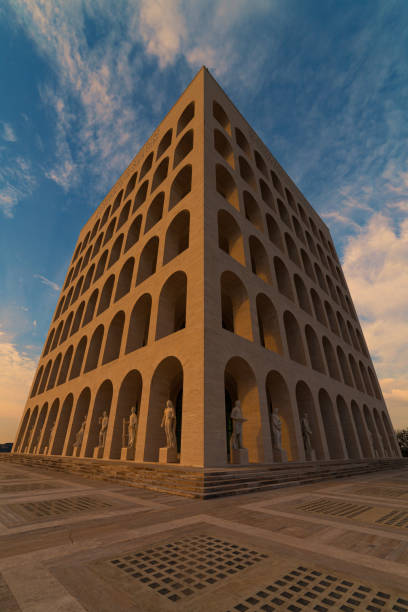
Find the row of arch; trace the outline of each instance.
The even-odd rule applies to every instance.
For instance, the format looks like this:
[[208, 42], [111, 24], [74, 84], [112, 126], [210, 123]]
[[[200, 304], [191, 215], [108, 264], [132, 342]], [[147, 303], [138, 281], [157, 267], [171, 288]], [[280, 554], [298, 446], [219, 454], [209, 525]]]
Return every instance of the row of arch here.
[[[306, 227], [310, 227], [316, 239], [337, 259], [334, 247], [330, 240], [326, 240], [321, 229], [318, 230], [317, 226], [311, 216], [308, 218], [302, 206], [299, 203], [297, 208], [292, 194], [288, 188], [283, 189], [282, 184], [276, 173], [272, 169], [269, 174], [267, 165], [260, 153], [255, 148], [252, 156], [251, 148], [248, 141], [240, 128], [235, 128], [235, 141], [239, 148], [245, 153], [246, 157], [250, 160], [254, 159], [256, 167], [267, 180], [271, 180], [274, 187], [281, 197], [285, 198], [295, 214], [299, 213], [301, 219]], [[218, 130], [214, 130], [214, 147], [222, 156], [234, 170], [235, 166], [233, 151], [231, 144], [224, 134]], [[231, 123], [225, 111], [219, 103], [215, 101], [213, 103], [213, 116], [230, 138], [232, 137]], [[253, 187], [256, 192], [257, 186], [254, 173], [247, 160], [241, 157], [239, 160], [239, 166], [241, 177]], [[260, 188], [262, 193], [262, 183], [267, 187], [265, 183], [260, 181]]]
[[[104, 325], [100, 324], [93, 332], [88, 344], [88, 335], [82, 336], [75, 349], [73, 343], [65, 350], [64, 357], [61, 351], [54, 360], [49, 359], [46, 365], [41, 365], [36, 376], [30, 397], [40, 394], [95, 369], [100, 365], [104, 365], [118, 359], [122, 351], [127, 354], [146, 345], [148, 341], [151, 315], [152, 299], [150, 294], [146, 293], [139, 297], [134, 306], [127, 322], [124, 311], [119, 310], [112, 318], [106, 334]], [[172, 274], [164, 283], [159, 295], [155, 340], [158, 340], [184, 328], [186, 324], [187, 278], [185, 272], [179, 271]], [[110, 297], [104, 296], [102, 291], [100, 305], [102, 300], [109, 301]], [[126, 343], [122, 341], [126, 329]], [[110, 290], [110, 296], [113, 290], [113, 284]], [[87, 308], [85, 316], [89, 313]]]
[[[304, 380], [299, 380], [291, 393], [283, 375], [276, 370], [269, 371], [262, 384], [258, 384], [254, 371], [245, 359], [233, 356], [224, 367], [225, 406], [218, 406], [217, 410], [225, 410], [225, 461], [228, 453], [229, 413], [234, 402], [239, 398], [247, 423], [244, 427], [244, 445], [248, 448], [250, 462], [263, 462], [267, 444], [270, 448], [273, 439], [271, 421], [272, 409], [277, 406], [282, 424], [282, 445], [291, 461], [301, 461], [305, 458], [300, 424], [306, 412], [312, 429], [312, 445], [317, 460], [354, 459], [399, 456], [398, 449], [386, 411], [364, 405], [362, 410], [354, 399], [349, 405], [340, 394], [334, 400], [323, 387], [314, 395]], [[123, 419], [129, 415], [130, 407], [136, 405], [138, 412], [142, 403], [142, 389], [148, 387], [149, 393], [145, 434], [138, 435], [136, 446], [143, 444], [143, 461], [157, 461], [159, 448], [164, 445], [160, 422], [165, 401], [171, 399], [177, 409], [179, 442], [183, 454], [183, 367], [178, 359], [173, 356], [164, 359], [157, 367], [148, 385], [144, 384], [140, 372], [135, 369], [128, 372], [116, 390], [108, 378], [100, 386], [92, 399], [89, 387], [85, 387], [74, 401], [73, 393], [69, 393], [61, 404], [59, 399], [25, 411], [15, 445], [15, 452], [43, 453], [47, 447], [49, 454], [72, 456], [75, 435], [84, 419], [86, 424], [81, 456], [92, 457], [98, 442], [99, 419], [105, 410], [110, 415], [105, 458], [120, 459]], [[188, 438], [198, 432], [187, 432]]]

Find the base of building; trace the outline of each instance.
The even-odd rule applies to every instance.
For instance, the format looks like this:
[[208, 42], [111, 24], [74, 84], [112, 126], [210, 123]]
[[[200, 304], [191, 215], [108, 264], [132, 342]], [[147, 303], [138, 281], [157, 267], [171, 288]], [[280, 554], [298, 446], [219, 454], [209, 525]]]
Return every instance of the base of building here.
[[206, 499], [223, 496], [241, 494], [311, 483], [336, 478], [349, 477], [361, 474], [383, 470], [408, 468], [408, 458], [388, 458], [364, 460], [337, 460], [265, 465], [261, 464], [231, 465], [224, 468], [196, 468], [183, 466], [179, 464], [137, 463], [126, 461], [68, 457], [21, 454], [1, 454], [0, 459], [29, 467], [42, 467], [52, 470], [78, 474], [87, 478], [112, 481], [131, 486], [145, 488], [188, 497]]

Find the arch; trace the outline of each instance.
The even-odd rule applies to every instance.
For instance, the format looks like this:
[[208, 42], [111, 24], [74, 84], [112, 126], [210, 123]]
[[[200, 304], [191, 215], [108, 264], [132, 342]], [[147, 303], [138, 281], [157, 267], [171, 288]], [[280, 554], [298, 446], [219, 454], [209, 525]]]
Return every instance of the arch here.
[[84, 373], [92, 370], [96, 368], [98, 364], [104, 332], [104, 325], [99, 325], [93, 333], [89, 346], [86, 362], [85, 361]]
[[121, 270], [118, 279], [114, 301], [116, 302], [120, 299], [130, 291], [133, 275], [135, 260], [132, 256], [126, 261]]
[[175, 149], [174, 156], [173, 165], [173, 169], [192, 151], [194, 142], [194, 136], [192, 128], [191, 130], [187, 131], [180, 140]]
[[219, 247], [242, 265], [245, 266], [245, 258], [242, 234], [239, 226], [232, 215], [223, 209], [218, 210], [218, 240]]
[[64, 302], [64, 305], [62, 309], [61, 314], [65, 312], [68, 308], [70, 304], [70, 302], [74, 289], [72, 286], [68, 293]]
[[233, 272], [225, 271], [221, 276], [220, 282], [221, 286], [221, 319], [223, 328], [247, 339], [251, 341], [253, 340], [250, 310], [248, 295], [245, 287], [241, 280]]
[[310, 325], [306, 325], [305, 329], [305, 333], [308, 350], [311, 363], [313, 369], [321, 373], [326, 374], [326, 370], [324, 364], [320, 344], [317, 336], [314, 330]]
[[115, 279], [115, 276], [112, 274], [106, 281], [103, 287], [98, 307], [97, 314], [98, 315], [105, 311], [109, 307], [111, 300]]
[[82, 263], [83, 259], [82, 256], [78, 261], [75, 267], [74, 273], [71, 280], [73, 281], [77, 276], [81, 268]]
[[338, 300], [343, 309], [347, 312], [347, 307], [344, 296], [339, 287], [340, 286], [336, 286], [336, 290], [338, 298]]
[[235, 208], [239, 211], [239, 202], [238, 191], [234, 180], [231, 175], [222, 164], [216, 164], [216, 189], [219, 194], [224, 198]]
[[346, 357], [341, 347], [339, 345], [337, 348], [337, 355], [340, 366], [342, 373], [344, 382], [349, 386], [353, 387], [353, 383], [350, 371], [348, 365]]
[[111, 405], [113, 393], [113, 386], [110, 380], [105, 380], [100, 386], [96, 394], [91, 415], [88, 416], [88, 420], [90, 420], [88, 437], [86, 443], [85, 452], [85, 456], [92, 457], [95, 449], [99, 444], [99, 423], [105, 411], [110, 415]]
[[53, 321], [55, 321], [60, 316], [64, 303], [66, 296], [62, 296], [56, 310], [55, 317], [54, 315]]
[[98, 219], [95, 223], [92, 230], [91, 234], [90, 239], [91, 240], [95, 237], [99, 227], [100, 219]]
[[315, 313], [315, 316], [318, 321], [322, 324], [327, 327], [327, 323], [322, 303], [319, 296], [315, 290], [313, 289], [312, 288], [310, 293]]
[[299, 203], [298, 205], [298, 209], [300, 216], [302, 220], [306, 227], [307, 225], [308, 227], [308, 222], [306, 214], [303, 208]]
[[262, 217], [260, 209], [256, 201], [248, 191], [244, 191], [243, 195], [243, 199], [245, 216], [259, 231], [263, 232], [263, 228]]
[[58, 326], [58, 327], [54, 336], [53, 342], [51, 348], [51, 352], [57, 346], [63, 329], [63, 321], [61, 321]]
[[189, 247], [190, 214], [188, 210], [183, 210], [175, 216], [167, 228], [165, 240], [163, 259], [163, 264], [166, 264]]
[[44, 370], [44, 371], [39, 388], [38, 393], [41, 394], [45, 389], [45, 388], [48, 378], [51, 368], [52, 363], [52, 359], [50, 359], [47, 364]]
[[235, 167], [233, 150], [229, 141], [220, 130], [216, 129], [214, 131], [214, 148], [234, 170]]
[[112, 206], [111, 212], [110, 215], [111, 217], [116, 212], [120, 205], [122, 199], [123, 193], [123, 188], [117, 195]]
[[291, 236], [287, 233], [286, 232], [284, 236], [285, 238], [285, 242], [289, 257], [293, 263], [295, 263], [299, 268], [300, 266], [300, 260], [298, 251], [295, 243]]
[[141, 181], [144, 177], [150, 170], [152, 166], [153, 162], [153, 156], [154, 158], [153, 152], [152, 152], [148, 154], [143, 163], [140, 172], [139, 181]]
[[69, 380], [77, 377], [80, 375], [83, 361], [87, 344], [87, 337], [83, 336], [78, 344], [75, 354], [72, 366], [70, 373]]
[[95, 243], [92, 254], [92, 259], [99, 253], [102, 243], [104, 235], [104, 234], [105, 233], [101, 232], [98, 237]]
[[382, 457], [384, 453], [381, 443], [379, 439], [377, 430], [374, 424], [373, 418], [367, 405], [364, 405], [363, 408], [364, 419], [366, 423], [368, 432], [368, 436], [372, 450], [374, 458]]
[[283, 350], [278, 316], [275, 308], [271, 300], [265, 294], [259, 293], [256, 298], [256, 302], [260, 341], [263, 347], [276, 353], [283, 355]]
[[84, 258], [83, 263], [81, 267], [81, 270], [84, 270], [87, 266], [90, 260], [93, 248], [91, 245], [88, 249]]
[[387, 436], [378, 412], [376, 408], [374, 408], [373, 412], [375, 424], [376, 426], [382, 450], [384, 456], [392, 456], [391, 450], [389, 444], [388, 436]]
[[254, 155], [255, 163], [257, 167], [266, 178], [268, 176], [267, 171], [267, 167], [265, 161], [257, 150], [254, 150]]
[[317, 253], [315, 244], [309, 232], [307, 230], [305, 233], [307, 242], [309, 249], [315, 257], [317, 257]]
[[53, 402], [49, 411], [44, 429], [44, 433], [43, 434], [40, 442], [40, 446], [38, 452], [42, 454], [45, 450], [50, 451], [50, 444], [51, 440], [50, 438], [53, 427], [57, 420], [59, 408], [60, 403], [58, 398], [53, 401]]
[[[131, 407], [135, 406], [137, 415], [139, 416], [142, 390], [142, 378], [138, 370], [131, 370], [124, 378], [121, 384], [119, 391], [116, 411], [114, 419], [112, 442], [110, 450], [110, 459], [121, 459], [121, 448], [127, 446], [127, 440], [123, 440], [124, 428], [124, 424], [129, 417]], [[136, 433], [136, 441], [137, 439], [137, 431]]]
[[351, 403], [351, 410], [355, 427], [358, 437], [363, 456], [364, 457], [369, 458], [373, 457], [373, 452], [367, 435], [366, 426], [363, 421], [360, 409], [356, 402], [353, 400]]
[[294, 283], [297, 297], [300, 308], [312, 316], [312, 312], [308, 293], [306, 287], [303, 281], [299, 275], [295, 273], [294, 278]]
[[170, 147], [172, 140], [172, 129], [170, 128], [165, 134], [162, 138], [158, 146], [156, 158], [157, 161], [165, 151]]
[[358, 352], [359, 348], [355, 334], [353, 327], [349, 321], [347, 321], [347, 329], [352, 343], [354, 348], [355, 348]]
[[375, 376], [374, 373], [370, 367], [368, 367], [368, 373], [370, 380], [372, 389], [373, 389], [375, 396], [377, 399], [381, 399], [381, 396], [380, 389]]
[[285, 187], [285, 192], [287, 201], [293, 210], [296, 212], [296, 207], [294, 199], [290, 191], [286, 188]]
[[111, 209], [111, 206], [108, 206], [105, 210], [101, 220], [100, 229], [104, 225], [109, 217]]
[[148, 186], [148, 180], [146, 180], [139, 188], [135, 197], [133, 206], [132, 213], [133, 214], [140, 208], [145, 201], [147, 196]]
[[365, 344], [363, 337], [359, 329], [356, 329], [356, 333], [359, 345], [360, 345], [361, 351], [364, 355], [364, 356], [368, 357], [369, 356]]
[[16, 452], [22, 452], [23, 444], [22, 446], [22, 441], [27, 431], [28, 423], [30, 415], [30, 408], [28, 408], [25, 413], [20, 426], [16, 441], [13, 447], [13, 451]]
[[354, 378], [355, 386], [359, 391], [364, 392], [364, 389], [357, 364], [353, 356], [354, 355], [349, 354], [349, 361], [350, 369], [352, 373]]
[[44, 425], [45, 420], [48, 409], [48, 403], [46, 402], [42, 407], [39, 414], [37, 421], [36, 421], [33, 434], [31, 438], [31, 442], [29, 448], [29, 453], [39, 453], [39, 445], [42, 429]]
[[157, 256], [158, 252], [159, 240], [157, 236], [154, 236], [147, 242], [142, 251], [140, 256], [137, 277], [136, 281], [136, 285], [138, 285], [144, 281], [156, 272]]
[[132, 192], [135, 187], [136, 182], [137, 178], [137, 172], [134, 172], [127, 184], [124, 196], [124, 199], [126, 199], [128, 195]]
[[324, 336], [323, 339], [323, 348], [326, 360], [328, 371], [330, 376], [336, 380], [341, 381], [338, 367], [334, 350], [328, 338]]
[[314, 264], [314, 269], [319, 287], [324, 291], [328, 293], [327, 287], [325, 281], [324, 276], [321, 269], [317, 263]]
[[326, 275], [326, 280], [329, 290], [330, 295], [334, 302], [338, 303], [337, 300], [337, 295], [335, 290], [334, 285], [332, 281], [328, 275]]
[[277, 199], [277, 202], [279, 215], [282, 221], [286, 225], [291, 229], [291, 223], [289, 214], [286, 207], [283, 202], [279, 199]]
[[332, 274], [333, 278], [336, 278], [336, 273], [334, 265], [330, 257], [328, 256], [327, 255], [327, 259], [329, 266], [330, 270]]
[[240, 155], [238, 159], [239, 165], [239, 170], [241, 178], [256, 192], [256, 182], [255, 175], [251, 167], [245, 158]]
[[327, 445], [330, 459], [341, 459], [345, 458], [345, 455], [342, 443], [341, 433], [335, 416], [333, 404], [327, 392], [322, 388], [319, 393], [319, 405], [323, 424], [325, 432]]
[[121, 253], [124, 238], [124, 234], [123, 233], [119, 235], [115, 241], [111, 251], [109, 260], [107, 268], [109, 268], [113, 265], [119, 260]]
[[36, 395], [39, 384], [42, 377], [43, 371], [43, 364], [38, 371], [32, 390], [30, 396], [30, 398], [34, 397]]
[[329, 321], [330, 328], [332, 332], [339, 336], [339, 332], [335, 315], [333, 310], [329, 302], [325, 301], [324, 305], [328, 321]]
[[[282, 449], [286, 450], [288, 461], [299, 461], [299, 455], [295, 431], [294, 415], [291, 405], [288, 387], [282, 375], [276, 371], [270, 371], [267, 375], [265, 384], [270, 426], [271, 439], [273, 443], [272, 411], [276, 406], [281, 422], [281, 435]], [[281, 457], [276, 457], [278, 449], [274, 449], [275, 460]]]
[[147, 211], [144, 232], [145, 234], [162, 219], [164, 202], [164, 192], [159, 192], [153, 200]]
[[249, 236], [249, 247], [251, 266], [252, 272], [258, 276], [262, 280], [267, 283], [272, 284], [268, 257], [265, 249], [263, 245], [259, 239], [254, 236]]
[[72, 422], [70, 431], [65, 443], [65, 454], [72, 457], [73, 451], [73, 447], [77, 433], [80, 428], [83, 421], [87, 419], [88, 415], [91, 397], [90, 389], [87, 387], [82, 390], [77, 401]]
[[393, 454], [396, 456], [400, 456], [400, 450], [395, 438], [395, 435], [392, 428], [390, 424], [389, 418], [383, 409], [381, 413], [384, 429], [388, 438], [391, 450], [391, 454]]
[[311, 228], [314, 235], [318, 238], [318, 235], [316, 226], [312, 218], [310, 216], [309, 219], [309, 223]]
[[51, 445], [50, 454], [55, 455], [61, 455], [63, 450], [66, 435], [71, 415], [73, 404], [73, 396], [70, 392], [65, 399], [62, 405], [58, 418], [56, 428], [54, 435], [53, 440], [50, 440]]
[[316, 280], [314, 274], [313, 267], [311, 263], [311, 261], [304, 249], [301, 249], [301, 257], [304, 269], [309, 278], [315, 282], [316, 282]]
[[113, 218], [109, 224], [107, 229], [105, 233], [104, 241], [103, 242], [103, 246], [112, 238], [115, 228], [116, 222], [116, 218]]
[[83, 301], [79, 306], [76, 312], [70, 334], [70, 336], [77, 332], [80, 326], [83, 313], [85, 306], [85, 301]]
[[99, 260], [97, 265], [95, 274], [94, 281], [95, 282], [103, 275], [108, 256], [108, 250], [106, 249], [101, 256]]
[[[70, 283], [72, 275], [73, 275], [74, 267], [72, 266], [69, 271], [68, 276], [67, 274], [66, 280], [64, 284], [63, 289], [64, 290], [67, 288]], [[56, 317], [54, 318], [57, 318], [57, 314]]]
[[187, 277], [184, 272], [178, 271], [171, 275], [164, 284], [159, 295], [157, 322], [156, 335], [156, 340], [160, 339], [186, 327], [186, 312], [187, 290]]
[[160, 163], [156, 169], [153, 175], [152, 183], [151, 188], [151, 193], [153, 193], [159, 185], [161, 185], [167, 177], [168, 173], [169, 163], [169, 158], [165, 157]]
[[82, 326], [84, 326], [92, 320], [94, 315], [96, 305], [99, 293], [99, 289], [95, 289], [93, 293], [91, 295], [88, 301], [85, 314], [83, 321]]
[[267, 205], [270, 209], [276, 212], [276, 208], [273, 196], [271, 191], [269, 187], [263, 179], [260, 179], [259, 182], [260, 192], [261, 190], [261, 196], [263, 200]]
[[274, 187], [280, 194], [283, 198], [283, 191], [282, 186], [280, 180], [277, 175], [274, 171], [271, 171], [271, 175], [272, 181]]
[[176, 134], [178, 136], [190, 122], [193, 118], [195, 113], [195, 106], [194, 102], [191, 102], [184, 110], [180, 117], [179, 118], [177, 125], [177, 129]]
[[[232, 405], [238, 400], [240, 401], [243, 416], [247, 421], [243, 430], [243, 446], [248, 449], [248, 454], [249, 462], [262, 462], [264, 454], [259, 397], [255, 374], [252, 369], [246, 361], [240, 357], [235, 356], [231, 358], [225, 366], [224, 377], [225, 395], [229, 395]], [[226, 434], [226, 459], [228, 456], [228, 448], [230, 445], [229, 434], [232, 428], [229, 426], [230, 415], [226, 412], [227, 421]]]
[[300, 364], [306, 365], [306, 360], [302, 337], [299, 325], [294, 315], [289, 311], [285, 311], [283, 318], [289, 354], [290, 358]]
[[359, 367], [362, 379], [363, 379], [365, 388], [367, 393], [371, 396], [375, 395], [373, 393], [365, 367], [361, 361], [359, 361]]
[[278, 288], [280, 293], [284, 295], [291, 300], [294, 301], [293, 291], [289, 274], [287, 269], [284, 263], [279, 257], [274, 257], [274, 266]]
[[73, 353], [73, 347], [71, 344], [68, 349], [66, 351], [63, 360], [58, 379], [57, 386], [66, 382], [67, 376], [69, 369]]
[[326, 259], [322, 249], [320, 245], [318, 243], [317, 245], [317, 249], [319, 257], [321, 262], [325, 268], [328, 268]]
[[348, 308], [348, 310], [352, 318], [356, 321], [358, 320], [357, 317], [353, 304], [348, 295], [345, 296], [345, 297]]
[[296, 236], [304, 245], [305, 243], [305, 238], [302, 227], [301, 226], [298, 220], [295, 216], [292, 215], [292, 224], [294, 228]]
[[125, 315], [123, 311], [119, 311], [112, 320], [109, 327], [102, 361], [102, 365], [119, 358], [125, 320]]
[[170, 191], [169, 206], [168, 210], [170, 211], [175, 206], [185, 197], [191, 192], [192, 186], [192, 167], [189, 163], [181, 169], [176, 176], [172, 183]]
[[47, 390], [54, 388], [56, 380], [57, 375], [62, 358], [62, 353], [59, 353], [56, 358], [53, 365], [49, 379], [47, 387]]
[[319, 419], [312, 393], [307, 385], [304, 381], [299, 381], [296, 386], [296, 400], [299, 419], [302, 428], [303, 419], [306, 417], [311, 430], [311, 441], [312, 451], [308, 457], [307, 451], [305, 447], [305, 456], [306, 460], [311, 460], [315, 459], [322, 460], [326, 459], [325, 449], [320, 430], [319, 423]]
[[152, 300], [150, 294], [143, 294], [138, 300], [133, 308], [130, 318], [129, 326], [125, 351], [126, 354], [147, 345], [148, 338]]
[[235, 128], [235, 139], [239, 147], [245, 152], [248, 157], [251, 157], [251, 151], [250, 146], [247, 139], [243, 133], [239, 128]]
[[348, 407], [342, 396], [338, 395], [336, 401], [339, 418], [340, 423], [347, 452], [349, 458], [354, 459], [361, 459], [361, 454], [351, 418], [350, 412]]
[[214, 117], [227, 133], [231, 136], [231, 125], [228, 117], [226, 113], [222, 107], [217, 101], [213, 101], [213, 115]]
[[269, 239], [274, 245], [282, 251], [284, 250], [282, 237], [281, 232], [277, 223], [273, 217], [269, 214], [266, 214], [266, 220], [268, 232]]
[[128, 200], [121, 210], [118, 220], [117, 231], [127, 222], [130, 212], [131, 200]]
[[34, 426], [36, 422], [39, 408], [37, 404], [31, 413], [29, 420], [28, 425], [24, 433], [23, 441], [21, 447], [21, 451], [19, 452], [25, 453], [29, 452], [29, 448], [31, 441], [33, 437], [33, 432]]
[[337, 311], [336, 315], [341, 335], [343, 339], [346, 343], [350, 344], [350, 340], [348, 335], [347, 330], [344, 319], [343, 318], [340, 312]]
[[142, 215], [138, 215], [132, 223], [129, 228], [126, 241], [124, 252], [125, 252], [137, 243], [139, 239], [142, 219]]

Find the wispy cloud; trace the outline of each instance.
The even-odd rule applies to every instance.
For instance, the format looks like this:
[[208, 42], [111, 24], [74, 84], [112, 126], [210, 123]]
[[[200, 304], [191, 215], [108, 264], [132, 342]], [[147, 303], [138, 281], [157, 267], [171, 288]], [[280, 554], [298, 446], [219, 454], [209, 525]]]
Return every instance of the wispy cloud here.
[[33, 192], [36, 185], [36, 180], [30, 162], [24, 158], [20, 156], [14, 159], [10, 159], [5, 151], [0, 151], [0, 209], [3, 213], [5, 217], [12, 218], [14, 214], [14, 209], [18, 202], [28, 196]]
[[[59, 285], [43, 276], [35, 273], [34, 278], [38, 278], [41, 282], [43, 284], [50, 288], [54, 291], [56, 292], [60, 292], [61, 288]], [[35, 320], [33, 324], [35, 324], [36, 326], [36, 324]]]
[[10, 142], [16, 142], [17, 138], [15, 133], [12, 127], [9, 123], [3, 122], [2, 123], [2, 137], [5, 141]]

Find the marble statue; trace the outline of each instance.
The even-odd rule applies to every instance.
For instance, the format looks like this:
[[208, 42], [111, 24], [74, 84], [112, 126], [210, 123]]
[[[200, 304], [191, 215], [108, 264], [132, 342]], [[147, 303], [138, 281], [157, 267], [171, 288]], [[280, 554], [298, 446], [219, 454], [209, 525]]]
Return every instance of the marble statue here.
[[166, 405], [164, 409], [161, 427], [164, 428], [166, 437], [166, 447], [176, 449], [177, 447], [176, 436], [175, 432], [176, 428], [176, 415], [173, 403], [171, 400], [167, 400]]
[[243, 423], [248, 420], [243, 417], [241, 408], [240, 401], [236, 399], [234, 406], [231, 411], [230, 417], [232, 421], [233, 425], [233, 429], [231, 437], [231, 448], [236, 450], [244, 448], [242, 442], [242, 429]]
[[281, 420], [279, 416], [277, 407], [276, 406], [272, 408], [271, 420], [273, 440], [273, 446], [275, 450], [282, 451], [282, 425]]
[[73, 443], [74, 448], [80, 448], [82, 444], [85, 428], [86, 422], [86, 418], [85, 416], [82, 423], [80, 428], [76, 434], [76, 438], [74, 444]]
[[127, 445], [129, 449], [135, 445], [136, 437], [136, 433], [138, 421], [138, 417], [136, 411], [136, 406], [132, 406], [130, 414], [128, 424], [128, 443]]
[[105, 446], [107, 430], [109, 419], [109, 417], [106, 411], [104, 411], [102, 417], [99, 418], [100, 427], [99, 436], [99, 447], [103, 447]]
[[305, 412], [301, 420], [301, 427], [304, 446], [305, 451], [306, 459], [310, 460], [314, 454], [314, 450], [312, 444], [312, 431], [307, 411]]

